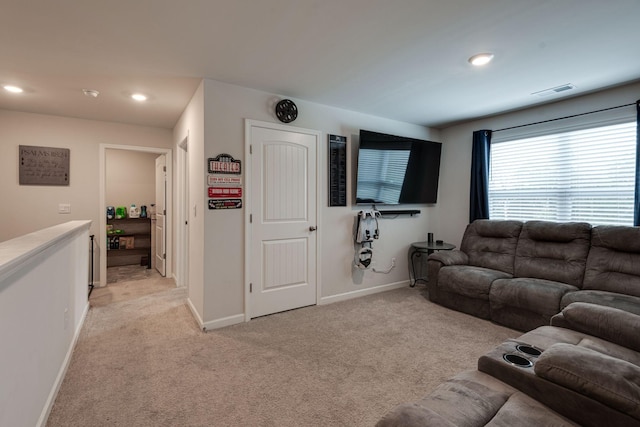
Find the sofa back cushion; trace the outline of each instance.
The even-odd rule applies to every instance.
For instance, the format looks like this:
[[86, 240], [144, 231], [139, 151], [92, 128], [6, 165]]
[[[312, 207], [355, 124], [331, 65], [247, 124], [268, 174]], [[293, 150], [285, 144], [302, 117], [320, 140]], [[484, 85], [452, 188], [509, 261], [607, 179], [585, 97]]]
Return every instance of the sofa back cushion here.
[[585, 268], [590, 246], [591, 234], [591, 224], [579, 222], [562, 223], [543, 221], [527, 221], [523, 226], [518, 242], [515, 259], [515, 276], [551, 280], [581, 287], [583, 282]]
[[595, 226], [592, 231], [591, 247], [587, 261], [584, 280], [583, 289], [599, 290], [630, 295], [640, 297], [640, 228], [636, 227], [614, 226]]
[[477, 220], [467, 226], [463, 238], [461, 245], [461, 250], [469, 256], [469, 264], [474, 266], [488, 268], [505, 272], [511, 274], [514, 272], [514, 260], [518, 238], [522, 227], [522, 222], [509, 220]]

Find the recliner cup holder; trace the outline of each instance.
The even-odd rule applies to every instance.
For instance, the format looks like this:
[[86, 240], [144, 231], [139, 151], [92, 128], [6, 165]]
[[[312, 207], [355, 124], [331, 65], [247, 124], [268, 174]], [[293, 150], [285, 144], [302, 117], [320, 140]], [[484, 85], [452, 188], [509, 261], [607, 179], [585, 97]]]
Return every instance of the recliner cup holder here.
[[533, 366], [533, 363], [528, 359], [522, 356], [512, 353], [505, 353], [507, 354], [503, 354], [503, 359], [510, 364], [515, 366], [522, 367], [529, 367]]
[[539, 349], [530, 345], [524, 344], [519, 344], [517, 345], [516, 346], [516, 350], [527, 355], [535, 357], [540, 356], [542, 352], [543, 351]]

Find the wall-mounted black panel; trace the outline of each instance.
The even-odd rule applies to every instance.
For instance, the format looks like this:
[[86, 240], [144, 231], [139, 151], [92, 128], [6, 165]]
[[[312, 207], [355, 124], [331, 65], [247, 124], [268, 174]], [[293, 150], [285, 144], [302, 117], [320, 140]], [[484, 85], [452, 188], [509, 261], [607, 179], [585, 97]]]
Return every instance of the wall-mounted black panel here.
[[329, 153], [328, 160], [329, 176], [329, 206], [347, 206], [347, 139], [345, 136], [329, 135]]

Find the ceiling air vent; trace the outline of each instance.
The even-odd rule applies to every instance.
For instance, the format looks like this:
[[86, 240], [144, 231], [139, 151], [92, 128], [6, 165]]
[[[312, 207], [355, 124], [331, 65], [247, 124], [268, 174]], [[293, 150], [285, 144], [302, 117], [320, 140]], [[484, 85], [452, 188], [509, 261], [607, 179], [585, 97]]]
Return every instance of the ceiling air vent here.
[[542, 97], [548, 96], [574, 89], [575, 89], [575, 85], [569, 83], [567, 84], [551, 88], [536, 92], [532, 93], [532, 95], [536, 95]]

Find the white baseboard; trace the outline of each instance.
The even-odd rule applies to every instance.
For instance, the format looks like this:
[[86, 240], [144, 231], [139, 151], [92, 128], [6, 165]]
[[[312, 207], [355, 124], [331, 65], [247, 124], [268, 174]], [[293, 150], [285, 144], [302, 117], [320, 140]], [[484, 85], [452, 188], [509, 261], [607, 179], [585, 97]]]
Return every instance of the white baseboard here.
[[187, 304], [191, 312], [199, 326], [201, 330], [205, 330], [204, 329], [203, 321], [195, 307], [190, 299], [191, 298], [187, 298]]
[[237, 315], [229, 316], [227, 317], [207, 322], [203, 325], [203, 330], [207, 331], [233, 325], [236, 324], [245, 322], [245, 314], [239, 314]]
[[83, 326], [90, 306], [88, 300], [75, 331], [67, 352], [46, 402], [42, 412], [36, 424], [37, 427], [45, 426], [60, 388], [70, 364], [74, 349], [81, 332]]
[[322, 297], [318, 303], [318, 305], [322, 305], [351, 299], [373, 294], [381, 292], [387, 291], [404, 287], [409, 285], [409, 281], [403, 281], [359, 290], [358, 290], [330, 296]]
[[193, 304], [189, 298], [187, 298], [187, 304], [189, 307], [201, 330], [206, 331], [220, 328], [236, 324], [245, 322], [245, 314], [240, 314], [227, 317], [206, 322], [204, 322], [195, 308]]

